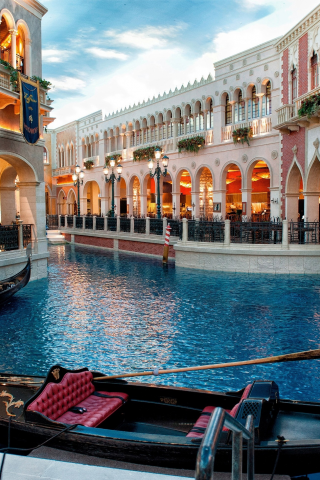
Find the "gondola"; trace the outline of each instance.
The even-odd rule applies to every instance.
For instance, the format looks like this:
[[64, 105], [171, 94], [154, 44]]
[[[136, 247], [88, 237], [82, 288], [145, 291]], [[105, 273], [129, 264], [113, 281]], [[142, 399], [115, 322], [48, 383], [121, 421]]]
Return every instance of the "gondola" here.
[[[3, 449], [7, 444], [8, 426], [10, 422], [10, 453], [19, 453], [18, 448], [33, 448], [52, 437], [48, 446], [79, 453], [140, 464], [190, 469], [195, 468], [197, 452], [212, 413], [216, 407], [223, 407], [240, 422], [245, 423], [248, 414], [253, 413], [255, 420], [255, 473], [270, 473], [276, 460], [279, 445], [277, 435], [285, 438], [277, 468], [277, 473], [297, 475], [319, 471], [320, 439], [320, 403], [281, 399], [278, 387], [275, 382], [263, 380], [250, 382], [240, 390], [223, 393], [219, 392], [142, 383], [128, 382], [124, 380], [96, 380], [101, 374], [87, 369], [71, 370], [55, 365], [50, 370], [46, 378], [37, 376], [15, 376], [0, 373], [0, 440]], [[231, 434], [226, 428], [221, 435], [215, 463], [215, 471], [231, 471]], [[244, 441], [244, 458], [246, 455], [246, 445]]]
[[18, 273], [14, 275], [7, 279], [0, 281], [0, 306], [5, 303], [16, 293], [28, 284], [30, 278], [31, 272], [31, 261], [29, 256], [28, 262], [25, 267]]

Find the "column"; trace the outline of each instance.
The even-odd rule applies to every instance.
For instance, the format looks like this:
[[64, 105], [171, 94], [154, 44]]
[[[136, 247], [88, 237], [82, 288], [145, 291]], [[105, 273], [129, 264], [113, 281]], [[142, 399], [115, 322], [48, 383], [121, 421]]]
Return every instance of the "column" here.
[[132, 234], [133, 236], [134, 232], [134, 222], [135, 220], [133, 216], [132, 216], [130, 220], [130, 234]]
[[245, 189], [241, 189], [242, 195], [242, 202], [245, 202], [246, 204], [246, 213], [243, 213], [242, 211], [242, 216], [252, 217], [251, 216], [252, 197], [252, 188], [249, 188]]
[[140, 195], [141, 207], [141, 215], [142, 217], [147, 215], [147, 194], [142, 194]]
[[164, 237], [166, 233], [166, 229], [167, 227], [168, 221], [167, 217], [164, 217], [163, 220], [163, 235]]
[[282, 225], [282, 246], [284, 247], [288, 247], [289, 242], [288, 241], [288, 220], [283, 220]]
[[176, 206], [175, 207], [175, 212], [173, 209], [173, 215], [177, 217], [178, 219], [180, 216], [180, 191], [178, 192], [172, 192], [172, 207]]
[[[271, 218], [275, 218], [280, 217], [281, 197], [279, 189], [279, 187], [271, 187], [270, 189], [269, 187], [270, 193], [270, 216]], [[297, 204], [297, 210], [298, 208], [298, 202]]]
[[207, 116], [208, 110], [203, 110], [203, 124], [204, 122], [203, 129], [205, 131], [207, 131]]
[[[192, 205], [193, 210], [192, 211], [194, 218], [199, 218], [200, 216], [200, 205], [199, 196], [200, 192], [198, 191], [191, 191]], [[194, 208], [193, 206], [194, 204]]]
[[115, 218], [117, 218], [117, 222], [116, 231], [118, 234], [120, 231], [120, 217], [119, 215]]
[[10, 28], [9, 32], [11, 35], [11, 64], [14, 69], [16, 69], [16, 37], [18, 33], [17, 30], [11, 29]]
[[236, 123], [235, 122], [235, 107], [236, 101], [230, 101], [230, 103], [232, 106], [232, 124]]
[[128, 212], [129, 216], [132, 216], [133, 214], [133, 195], [127, 195], [127, 214]]
[[231, 221], [229, 220], [225, 220], [225, 232], [224, 241], [224, 245], [229, 246], [230, 244], [230, 225]]
[[44, 182], [20, 182], [18, 185], [20, 192], [20, 217], [24, 224], [29, 224], [33, 225], [32, 232], [32, 240], [36, 253], [47, 253], [46, 225], [45, 206], [45, 186]]
[[93, 231], [97, 230], [96, 229], [96, 216], [93, 216]]
[[182, 243], [187, 243], [188, 239], [188, 220], [185, 218], [183, 218], [182, 221]]
[[218, 190], [213, 192], [213, 203], [221, 203], [221, 212], [213, 212], [214, 217], [221, 217], [221, 215], [224, 219], [226, 215], [226, 189], [221, 189], [223, 190]]
[[184, 126], [184, 135], [186, 135], [187, 131], [187, 116], [185, 115], [183, 116]]
[[31, 50], [32, 40], [30, 39], [25, 39], [25, 51], [24, 56], [25, 54], [24, 63], [26, 76], [27, 75], [31, 77], [32, 75], [32, 68], [31, 57], [32, 59]]
[[129, 131], [125, 133], [126, 137], [126, 149], [129, 149], [131, 146], [131, 141], [132, 131]]
[[146, 235], [150, 235], [150, 218], [148, 217], [146, 217]]
[[244, 98], [245, 104], [245, 121], [247, 124], [248, 120], [248, 110], [249, 100], [251, 99], [247, 98]]
[[19, 208], [20, 207], [16, 206], [15, 195], [16, 187], [15, 186], [11, 187], [0, 187], [1, 205], [1, 221], [2, 225], [9, 225], [16, 220], [16, 214]]
[[304, 193], [304, 220], [310, 222], [319, 222], [319, 192], [307, 192], [309, 193]]
[[[287, 193], [285, 196], [285, 203], [286, 205], [284, 218], [285, 217], [290, 223], [291, 221], [296, 222], [298, 219], [299, 193]], [[305, 211], [305, 217], [307, 216], [306, 213], [306, 198], [304, 207]]]
[[87, 197], [80, 197], [80, 215], [86, 215], [87, 213]]

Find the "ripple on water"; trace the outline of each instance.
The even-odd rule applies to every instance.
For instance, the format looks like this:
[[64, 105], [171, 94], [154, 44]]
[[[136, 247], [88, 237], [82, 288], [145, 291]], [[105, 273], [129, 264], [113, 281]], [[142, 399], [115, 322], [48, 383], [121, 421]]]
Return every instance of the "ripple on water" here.
[[[111, 374], [149, 369], [156, 367], [171, 368], [248, 359], [319, 348], [320, 340], [320, 276], [234, 274], [221, 272], [208, 272], [170, 267], [164, 271], [159, 260], [111, 252], [93, 251], [85, 247], [55, 246], [50, 248], [49, 273], [48, 279], [32, 282], [0, 310], [0, 367], [2, 371], [31, 374], [35, 373], [44, 374], [54, 362], [71, 368], [86, 367]], [[299, 399], [320, 400], [320, 367], [318, 359], [314, 361], [232, 368], [220, 370], [177, 374], [144, 380], [167, 384], [221, 390], [238, 389], [252, 379], [271, 378], [279, 383], [282, 396]]]

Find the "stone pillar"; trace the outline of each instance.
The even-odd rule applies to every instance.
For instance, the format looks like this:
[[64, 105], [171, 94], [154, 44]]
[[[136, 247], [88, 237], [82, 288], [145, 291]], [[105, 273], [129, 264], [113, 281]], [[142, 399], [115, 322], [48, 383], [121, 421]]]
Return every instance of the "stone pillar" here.
[[[199, 196], [200, 198], [200, 192], [198, 191], [193, 191], [191, 192], [192, 202], [192, 214], [195, 218], [199, 218], [200, 216], [200, 201]], [[194, 208], [193, 206], [194, 204]]]
[[120, 216], [117, 216], [117, 221], [116, 232], [119, 233], [120, 231]]
[[173, 122], [173, 148], [175, 151], [177, 144], [178, 128], [178, 126], [179, 120], [176, 120], [176, 118]]
[[309, 193], [304, 193], [304, 220], [310, 222], [319, 222], [319, 193], [317, 192], [307, 192]]
[[130, 234], [132, 234], [133, 236], [134, 232], [134, 222], [135, 220], [133, 216], [132, 216], [130, 220]]
[[242, 202], [246, 202], [246, 211], [245, 215], [242, 211], [242, 216], [252, 217], [251, 216], [252, 197], [252, 188], [247, 188], [245, 189], [241, 189], [242, 195]]
[[289, 243], [288, 240], [288, 220], [283, 220], [282, 225], [282, 246], [288, 248]]
[[67, 221], [68, 215], [65, 215], [65, 228], [69, 227], [68, 226], [68, 222]]
[[163, 220], [163, 235], [164, 237], [166, 233], [166, 229], [167, 227], [168, 221], [167, 217], [164, 217]]
[[127, 212], [131, 217], [133, 214], [133, 195], [131, 194], [132, 195], [127, 195]]
[[245, 98], [243, 99], [245, 102], [245, 121], [247, 124], [248, 120], [248, 107], [250, 98]]
[[74, 215], [73, 218], [73, 229], [77, 228], [76, 227], [76, 215]]
[[87, 213], [87, 197], [80, 197], [80, 214], [82, 215], [86, 215]]
[[0, 187], [1, 203], [1, 221], [2, 225], [9, 225], [16, 220], [16, 215], [19, 207], [16, 205], [16, 201], [15, 197], [16, 187], [12, 185], [12, 187]]
[[182, 221], [182, 243], [187, 243], [188, 239], [188, 220], [185, 218], [183, 218]]
[[207, 131], [207, 118], [208, 110], [203, 110], [203, 130], [206, 131]]
[[16, 38], [18, 33], [17, 30], [13, 29], [10, 29], [9, 32], [11, 35], [11, 62], [10, 62], [13, 68], [16, 69]]
[[82, 229], [85, 230], [85, 218], [87, 217], [83, 216], [82, 219]]
[[45, 186], [44, 182], [21, 182], [17, 185], [20, 190], [20, 217], [24, 224], [29, 224], [33, 225], [32, 232], [32, 239], [36, 253], [47, 253], [46, 225], [45, 204]]
[[230, 244], [230, 227], [231, 221], [229, 220], [225, 220], [225, 229], [224, 244], [225, 246], [229, 246]]
[[147, 215], [147, 194], [142, 194], [144, 195], [140, 195], [141, 207], [141, 215], [142, 217]]
[[25, 39], [25, 52], [24, 63], [26, 76], [27, 75], [31, 77], [32, 75], [32, 64], [31, 60], [32, 56], [31, 51], [32, 40], [30, 39]]
[[107, 197], [100, 197], [101, 201], [101, 215], [106, 215], [108, 213], [109, 209], [109, 198]]
[[96, 231], [96, 216], [93, 216], [93, 231]]
[[230, 103], [232, 106], [232, 124], [236, 123], [235, 122], [235, 107], [236, 101], [230, 101]]
[[[287, 193], [285, 196], [285, 201], [286, 205], [285, 212], [285, 217], [289, 222], [292, 221], [296, 222], [298, 219], [298, 215], [299, 197], [298, 193]], [[306, 213], [306, 199], [304, 208]]]
[[104, 218], [104, 231], [107, 231], [108, 229], [108, 218], [106, 215]]
[[146, 217], [146, 235], [150, 235], [150, 218], [148, 217]]
[[18, 245], [20, 250], [23, 250], [24, 246], [23, 245], [23, 225], [21, 222], [19, 225]]
[[[269, 188], [270, 192], [270, 218], [275, 218], [280, 217], [280, 212], [281, 202], [280, 198], [281, 198], [280, 194], [279, 187], [271, 187]], [[297, 203], [297, 207], [298, 209], [298, 205]]]
[[213, 212], [213, 215], [216, 216], [225, 218], [226, 214], [226, 191], [225, 189], [223, 190], [218, 190], [213, 192], [213, 203], [221, 203], [221, 212]]
[[183, 116], [184, 126], [184, 135], [188, 134], [187, 133], [187, 116], [185, 115]]
[[58, 229], [62, 228], [61, 227], [61, 215], [58, 215]]
[[128, 131], [125, 133], [126, 139], [126, 149], [129, 149], [131, 146], [131, 141], [132, 131]]
[[175, 211], [173, 211], [173, 215], [177, 217], [178, 219], [180, 216], [180, 192], [173, 192], [172, 195], [172, 207], [176, 206], [175, 207]]

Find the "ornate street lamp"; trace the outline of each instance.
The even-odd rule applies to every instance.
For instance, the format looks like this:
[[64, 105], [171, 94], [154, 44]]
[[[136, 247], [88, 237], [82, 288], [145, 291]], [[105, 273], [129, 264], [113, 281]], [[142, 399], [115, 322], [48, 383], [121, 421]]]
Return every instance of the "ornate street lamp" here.
[[117, 178], [114, 172], [114, 168], [116, 163], [114, 158], [112, 156], [109, 163], [111, 168], [111, 173], [108, 179], [109, 170], [107, 166], [104, 167], [103, 172], [105, 176], [105, 179], [106, 183], [112, 182], [112, 191], [111, 212], [111, 217], [114, 218], [114, 212], [115, 208], [114, 199], [114, 184], [116, 180], [120, 183], [122, 170], [123, 167], [119, 164], [117, 165], [116, 169], [119, 176]]
[[150, 177], [152, 178], [156, 177], [157, 179], [157, 218], [160, 219], [161, 217], [160, 193], [160, 179], [161, 175], [166, 176], [167, 174], [167, 168], [169, 159], [166, 155], [162, 157], [162, 163], [164, 170], [165, 171], [162, 171], [160, 166], [159, 165], [159, 161], [161, 157], [162, 152], [160, 148], [156, 147], [158, 148], [155, 148], [155, 155], [157, 162], [154, 173], [152, 173], [153, 168], [154, 164], [153, 159], [149, 160], [148, 166], [150, 170]]
[[78, 199], [77, 204], [77, 215], [80, 216], [80, 185], [83, 185], [84, 172], [82, 171], [80, 166], [76, 165], [75, 169], [75, 173], [72, 176], [72, 178], [74, 182], [74, 186], [77, 186], [77, 194]]

